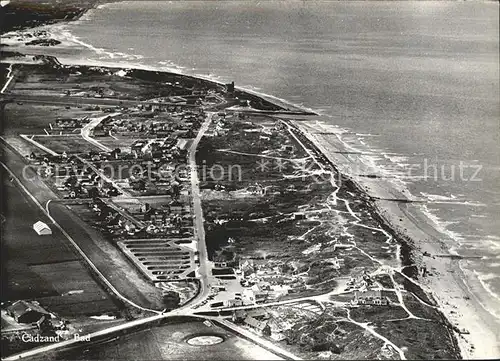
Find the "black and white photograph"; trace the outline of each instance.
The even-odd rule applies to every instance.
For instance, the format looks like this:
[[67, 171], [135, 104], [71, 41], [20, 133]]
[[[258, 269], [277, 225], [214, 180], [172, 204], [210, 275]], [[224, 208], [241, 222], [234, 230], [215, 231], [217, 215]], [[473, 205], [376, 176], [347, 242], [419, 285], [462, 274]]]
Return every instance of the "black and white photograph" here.
[[34, 361], [293, 360], [500, 360], [500, 88], [499, 1], [483, 0], [388, 1], [368, 0], [0, 0], [0, 121], [1, 359]]

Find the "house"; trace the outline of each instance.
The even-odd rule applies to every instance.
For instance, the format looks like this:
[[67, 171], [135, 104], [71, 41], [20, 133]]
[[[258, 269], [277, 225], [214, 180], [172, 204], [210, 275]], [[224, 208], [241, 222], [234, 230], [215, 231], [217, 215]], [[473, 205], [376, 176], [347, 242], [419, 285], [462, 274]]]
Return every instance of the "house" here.
[[388, 298], [382, 295], [382, 290], [369, 290], [364, 292], [360, 292], [356, 291], [354, 297], [351, 302], [352, 304], [357, 305], [375, 305], [379, 306], [384, 305], [388, 305]]
[[255, 295], [253, 290], [249, 289], [244, 289], [242, 295], [242, 299], [245, 305], [246, 304], [255, 304]]
[[126, 221], [124, 225], [125, 231], [129, 234], [134, 234], [136, 230], [136, 226], [131, 222], [130, 221]]
[[230, 82], [232, 83], [225, 84], [225, 88], [227, 93], [234, 93], [235, 88], [234, 81]]
[[286, 333], [285, 331], [290, 329], [293, 326], [285, 320], [281, 319], [273, 318], [272, 320], [268, 322], [269, 327], [270, 325], [271, 334], [270, 336], [272, 340], [278, 341], [282, 341], [287, 339]]
[[142, 213], [146, 213], [151, 210], [151, 207], [149, 203], [145, 203], [140, 206], [140, 212]]
[[284, 332], [271, 332], [271, 333], [270, 337], [275, 341], [282, 341], [287, 339], [287, 337]]
[[234, 312], [233, 310], [232, 321], [235, 322], [243, 322], [244, 320], [247, 316], [247, 312], [244, 310], [235, 310]]
[[306, 214], [302, 212], [296, 212], [298, 213], [294, 213], [294, 220], [302, 220], [306, 219]]
[[131, 145], [131, 152], [137, 155], [142, 154], [142, 150], [145, 145], [146, 144], [142, 141], [136, 141], [135, 143]]
[[259, 333], [263, 335], [270, 335], [271, 333], [270, 327], [267, 323], [266, 321], [260, 321], [250, 316], [248, 316], [244, 319], [243, 323], [248, 326], [255, 330]]
[[121, 152], [121, 149], [120, 148], [116, 148], [114, 149], [109, 153], [111, 158], [114, 159], [118, 159]]
[[178, 201], [175, 200], [169, 203], [169, 208], [170, 212], [173, 212], [178, 213], [182, 212], [183, 208], [184, 208], [182, 203]]
[[43, 321], [51, 318], [50, 313], [37, 304], [27, 301], [21, 300], [15, 302], [7, 308], [7, 313], [19, 323], [30, 324], [37, 324], [39, 327]]
[[243, 301], [239, 299], [229, 299], [224, 301], [224, 306], [229, 307], [236, 307], [243, 306]]
[[247, 277], [254, 273], [255, 271], [254, 265], [252, 260], [245, 260], [239, 267], [242, 272], [244, 277]]
[[188, 139], [184, 138], [179, 138], [177, 142], [176, 147], [181, 150], [186, 150], [188, 145]]
[[38, 235], [51, 235], [52, 233], [52, 232], [49, 226], [45, 223], [41, 221], [39, 221], [33, 224], [33, 228]]

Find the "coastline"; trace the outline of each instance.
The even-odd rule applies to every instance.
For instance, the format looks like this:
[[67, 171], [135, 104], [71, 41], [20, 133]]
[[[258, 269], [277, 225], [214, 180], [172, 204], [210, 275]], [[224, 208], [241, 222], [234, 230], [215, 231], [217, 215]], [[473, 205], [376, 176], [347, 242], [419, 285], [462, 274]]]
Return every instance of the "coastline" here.
[[[411, 257], [414, 263], [430, 270], [432, 275], [417, 278], [426, 292], [430, 293], [438, 304], [442, 313], [454, 328], [455, 336], [464, 359], [479, 358], [496, 358], [500, 355], [499, 338], [496, 333], [500, 326], [499, 320], [487, 310], [481, 301], [481, 297], [472, 290], [470, 284], [477, 283], [471, 275], [467, 276], [457, 260], [425, 256], [423, 255], [448, 254], [455, 245], [453, 240], [443, 239], [443, 235], [432, 226], [431, 221], [424, 213], [417, 209], [411, 209], [411, 203], [382, 199], [408, 199], [406, 195], [393, 187], [390, 183], [379, 179], [374, 181], [364, 177], [350, 175], [340, 170], [343, 174], [348, 176], [361, 190], [373, 198], [372, 204], [388, 227], [397, 234], [400, 240], [409, 243], [412, 250]], [[347, 149], [338, 141], [333, 140], [327, 143], [321, 143], [313, 135], [310, 127], [304, 126], [304, 121], [297, 121], [293, 123], [303, 132], [305, 136], [319, 148], [336, 167], [351, 168], [353, 163], [341, 153]], [[463, 331], [470, 332], [464, 335]]]
[[[438, 302], [446, 318], [452, 323], [456, 323], [459, 330], [467, 327], [471, 334], [467, 335], [455, 334], [464, 358], [493, 358], [500, 356], [499, 341], [495, 331], [500, 323], [492, 317], [481, 301], [481, 297], [475, 294], [468, 283], [473, 283], [473, 275], [469, 275], [461, 268], [458, 260], [448, 260], [421, 256], [426, 252], [430, 254], [447, 253], [454, 245], [452, 240], [443, 239], [443, 235], [433, 227], [427, 216], [407, 203], [379, 200], [374, 199], [373, 203], [380, 215], [393, 231], [403, 238], [409, 239], [414, 250], [411, 255], [416, 263], [426, 265], [428, 269], [435, 269], [431, 276], [419, 279], [426, 287], [426, 291], [430, 292]], [[303, 126], [303, 121], [294, 121], [293, 124], [297, 126], [310, 140], [336, 167], [351, 162], [341, 152], [346, 150], [345, 145], [333, 138], [331, 142], [325, 143], [315, 138], [309, 129]], [[357, 186], [372, 197], [385, 198], [399, 198], [406, 197], [399, 189], [391, 188], [391, 184], [383, 184], [378, 180], [356, 177], [353, 181]], [[110, 67], [117, 70], [128, 69], [138, 69], [155, 72], [166, 72], [154, 67], [135, 67], [111, 66], [106, 62], [89, 62], [84, 59], [71, 59], [57, 56], [63, 65], [97, 66]], [[259, 97], [280, 107], [286, 107], [294, 111], [301, 111], [312, 112], [312, 110], [296, 105], [270, 95], [261, 93], [236, 86], [237, 90]], [[202, 79], [219, 85], [224, 83], [205, 76], [186, 74], [177, 70], [168, 70], [168, 72], [188, 77]], [[471, 345], [489, 345], [481, 348], [481, 355], [470, 351]], [[51, 49], [43, 48], [37, 48], [42, 54]], [[49, 28], [59, 23], [43, 26]], [[340, 170], [344, 176], [351, 176]], [[450, 302], [457, 303], [451, 306]], [[29, 50], [36, 49], [28, 47]], [[479, 347], [475, 346], [477, 352]]]

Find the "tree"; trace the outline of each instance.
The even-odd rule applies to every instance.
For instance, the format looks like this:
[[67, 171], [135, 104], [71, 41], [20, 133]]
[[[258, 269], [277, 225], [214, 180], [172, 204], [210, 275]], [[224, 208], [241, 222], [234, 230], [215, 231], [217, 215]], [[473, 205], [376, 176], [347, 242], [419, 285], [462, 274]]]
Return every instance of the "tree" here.
[[177, 292], [171, 291], [166, 291], [166, 292], [163, 296], [163, 302], [166, 309], [169, 310], [174, 309], [178, 307], [180, 302], [180, 296]]
[[132, 183], [132, 189], [138, 191], [144, 191], [146, 188], [146, 182], [142, 179], [140, 179]]

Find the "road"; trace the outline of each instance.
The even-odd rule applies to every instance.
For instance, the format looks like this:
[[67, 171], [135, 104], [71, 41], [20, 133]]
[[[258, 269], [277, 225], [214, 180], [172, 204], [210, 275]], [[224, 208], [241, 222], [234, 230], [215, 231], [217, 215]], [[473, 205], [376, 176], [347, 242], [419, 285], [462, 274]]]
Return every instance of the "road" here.
[[[99, 279], [111, 292], [118, 299], [135, 308], [156, 312], [164, 308], [160, 290], [145, 280], [138, 270], [130, 266], [128, 259], [98, 232], [88, 225], [62, 203], [57, 202], [58, 198], [36, 173], [33, 169], [26, 167], [21, 156], [0, 141], [3, 158], [1, 163], [16, 181], [18, 185], [39, 208], [57, 225], [64, 225], [63, 235], [67, 238], [72, 248], [76, 249], [91, 269], [99, 271], [96, 275]], [[51, 214], [46, 214], [49, 209]]]
[[[155, 103], [138, 100], [107, 98], [79, 97], [59, 95], [33, 95], [9, 94], [3, 96], [2, 100], [6, 102], [14, 102], [33, 103], [49, 105], [78, 106], [88, 105], [111, 106], [132, 106], [157, 104]], [[178, 105], [180, 104], [163, 102], [164, 103], [157, 103], [166, 106], [171, 105]], [[197, 107], [197, 105], [191, 105], [183, 104], [182, 107]]]
[[[80, 335], [83, 339], [90, 338], [91, 342], [113, 336], [113, 334], [142, 326], [144, 325], [153, 324], [170, 317], [186, 315], [183, 308], [180, 308], [168, 313], [156, 315], [145, 318], [139, 319], [98, 331], [84, 335]], [[86, 341], [71, 339], [55, 343], [54, 343], [39, 347], [3, 358], [1, 359], [8, 361], [13, 360], [17, 360], [38, 355], [52, 351], [61, 351], [66, 348], [86, 345], [87, 347], [92, 344]]]
[[105, 181], [111, 184], [120, 192], [122, 197], [133, 198], [133, 197], [129, 192], [125, 190], [119, 185], [117, 183], [115, 180], [107, 176], [99, 169], [92, 163], [78, 155], [75, 155], [76, 158], [89, 167]]
[[90, 136], [90, 132], [99, 124], [105, 119], [111, 117], [118, 115], [122, 113], [115, 113], [92, 119], [91, 121], [84, 126], [83, 126], [81, 130], [81, 134], [82, 138], [104, 151], [109, 152], [113, 151], [110, 148], [103, 145], [99, 142]]
[[12, 82], [15, 76], [15, 71], [13, 70], [13, 66], [11, 63], [8, 69], [9, 71], [7, 75], [7, 80], [6, 82], [0, 91], [1, 94], [6, 93], [4, 92], [8, 91], [10, 85], [12, 85]]
[[198, 168], [196, 162], [196, 151], [199, 143], [204, 134], [207, 130], [215, 113], [208, 113], [206, 118], [200, 129], [189, 150], [189, 162], [191, 181], [191, 190], [193, 205], [194, 236], [197, 241], [197, 247], [199, 254], [200, 265], [198, 269], [198, 272], [200, 280], [200, 291], [197, 297], [191, 303], [197, 303], [206, 298], [209, 294], [209, 282], [208, 278], [211, 271], [205, 239], [205, 234], [200, 192], [199, 185]]
[[19, 136], [35, 146], [40, 149], [51, 155], [55, 156], [59, 156], [60, 155], [56, 152], [46, 147], [33, 139], [32, 140], [32, 136], [29, 136], [24, 134], [20, 134]]
[[222, 319], [220, 319], [213, 322], [218, 323], [227, 328], [238, 334], [239, 334], [245, 338], [250, 340], [267, 350], [272, 352], [285, 359], [298, 360], [302, 360], [302, 359], [287, 351], [269, 341], [265, 340], [254, 333], [247, 330], [229, 321]]
[[[77, 216], [68, 211], [64, 205], [56, 202], [57, 198], [40, 178], [29, 181], [25, 176], [21, 157], [3, 144], [4, 154], [9, 154], [5, 163], [1, 163], [16, 181], [20, 187], [31, 199], [49, 218], [71, 243], [96, 275], [112, 292], [115, 296], [131, 306], [142, 310], [156, 313], [156, 315], [136, 320], [85, 335], [95, 340], [110, 337], [121, 331], [130, 330], [142, 325], [154, 324], [163, 319], [176, 316], [190, 316], [204, 318], [203, 316], [195, 315], [193, 306], [206, 299], [209, 293], [209, 280], [211, 269], [206, 245], [198, 173], [196, 162], [196, 152], [198, 144], [211, 123], [214, 113], [209, 113], [192, 144], [189, 151], [189, 162], [191, 173], [191, 180], [193, 203], [194, 228], [200, 262], [198, 273], [201, 285], [199, 294], [192, 300], [180, 308], [167, 312], [163, 312], [145, 307], [135, 302], [122, 293], [126, 290], [130, 295], [130, 287], [124, 286], [121, 281], [134, 282], [128, 276], [124, 277], [117, 274], [111, 275], [112, 270], [106, 269], [104, 275], [101, 265], [95, 263], [96, 252], [86, 248], [94, 242], [88, 242], [89, 236], [80, 230], [81, 225], [77, 224]], [[218, 321], [227, 328], [237, 333], [283, 358], [298, 360], [299, 358], [268, 341], [242, 328], [224, 320]], [[4, 360], [15, 360], [38, 355], [48, 352], [83, 345], [86, 341], [71, 339], [60, 342], [43, 346], [4, 358]], [[59, 224], [64, 224], [64, 228]], [[93, 239], [93, 234], [89, 239]]]

